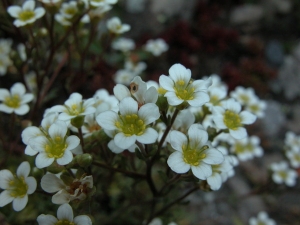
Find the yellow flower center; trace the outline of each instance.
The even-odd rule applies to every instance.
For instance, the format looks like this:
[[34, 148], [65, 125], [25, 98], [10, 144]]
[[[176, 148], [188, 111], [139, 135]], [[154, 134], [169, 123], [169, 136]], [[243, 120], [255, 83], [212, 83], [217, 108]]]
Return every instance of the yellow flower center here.
[[161, 87], [160, 86], [157, 90], [160, 95], [164, 95], [167, 91]]
[[213, 95], [211, 96], [210, 97], [210, 103], [216, 106], [216, 105], [220, 105], [219, 102], [220, 104], [220, 99], [217, 97], [219, 96]]
[[239, 142], [236, 142], [234, 147], [234, 151], [236, 154], [240, 154], [246, 152], [246, 146]]
[[242, 94], [241, 96], [240, 94], [240, 99], [245, 103], [247, 103], [249, 100], [249, 96], [248, 96], [244, 94]]
[[189, 85], [193, 82], [191, 80], [187, 85], [186, 82], [183, 80], [179, 80], [175, 83], [174, 90], [175, 88], [175, 93], [178, 98], [184, 100], [190, 100], [194, 99], [194, 94], [195, 88], [191, 85]]
[[140, 136], [141, 135], [145, 132], [146, 126], [144, 123], [144, 121], [136, 114], [129, 114], [127, 115], [120, 115], [120, 120], [115, 123], [116, 127], [122, 132], [123, 132], [125, 136], [129, 136], [136, 135]]
[[182, 147], [183, 151], [183, 158], [184, 162], [193, 166], [198, 166], [200, 164], [201, 160], [205, 158], [206, 156], [207, 155], [203, 152], [210, 147], [206, 146], [208, 145], [203, 146], [201, 149], [190, 148], [192, 147], [188, 146], [183, 145]]
[[35, 14], [34, 11], [29, 11], [29, 10], [27, 11], [23, 11], [18, 14], [20, 15], [18, 15], [20, 20], [22, 21], [26, 21], [31, 19], [34, 18]]
[[77, 8], [71, 7], [67, 8], [64, 10], [64, 13], [72, 16], [77, 13]]
[[20, 197], [18, 198], [22, 198], [27, 194], [28, 186], [26, 182], [25, 183], [25, 178], [23, 176], [19, 177], [15, 176], [14, 179], [9, 181], [9, 186], [10, 186], [8, 190], [10, 191], [10, 196], [14, 197], [15, 198]]
[[67, 110], [67, 112], [68, 114], [73, 116], [77, 116], [86, 110], [85, 109], [83, 106], [83, 103], [80, 104], [75, 104], [71, 105], [71, 107], [66, 106]]
[[16, 94], [9, 97], [6, 97], [3, 103], [9, 107], [12, 108], [19, 108], [21, 104], [21, 99], [19, 95]]
[[286, 179], [288, 176], [286, 171], [279, 171], [278, 173], [281, 178]]
[[59, 136], [54, 137], [56, 138], [50, 140], [45, 146], [45, 152], [46, 152], [48, 157], [51, 158], [61, 158], [64, 154], [65, 151], [68, 146], [65, 142], [65, 140]]
[[68, 220], [59, 220], [59, 221], [54, 224], [57, 225], [74, 225], [76, 224]]
[[250, 105], [250, 107], [249, 107], [252, 112], [254, 112], [254, 113], [259, 111], [259, 109], [258, 105]]
[[240, 118], [239, 114], [236, 113], [232, 111], [228, 110], [227, 109], [224, 115], [223, 121], [226, 126], [230, 129], [233, 130], [237, 130], [239, 126], [240, 127], [242, 126], [241, 122], [241, 118]]

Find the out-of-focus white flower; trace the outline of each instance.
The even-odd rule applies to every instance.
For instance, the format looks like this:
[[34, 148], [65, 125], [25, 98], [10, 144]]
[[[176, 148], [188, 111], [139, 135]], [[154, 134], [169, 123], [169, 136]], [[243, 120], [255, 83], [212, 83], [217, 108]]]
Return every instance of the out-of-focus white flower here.
[[120, 84], [129, 85], [132, 80], [135, 76], [136, 76], [138, 75], [133, 72], [128, 70], [122, 69], [120, 70], [118, 70], [114, 76], [114, 79], [115, 83]]
[[11, 65], [12, 65], [12, 61], [11, 60], [8, 56], [9, 55], [1, 54], [0, 55], [0, 76], [4, 76], [7, 72], [7, 68]]
[[12, 202], [14, 211], [20, 211], [25, 208], [28, 201], [28, 194], [32, 194], [36, 189], [37, 183], [34, 177], [28, 176], [30, 172], [30, 165], [28, 162], [24, 162], [19, 165], [17, 170], [16, 175], [12, 174], [10, 171], [5, 169], [0, 171], [0, 188], [5, 190], [0, 193], [0, 208]]
[[0, 111], [7, 113], [13, 113], [13, 112], [18, 115], [24, 115], [28, 112], [30, 108], [29, 107], [26, 103], [30, 102], [34, 98], [33, 94], [29, 93], [26, 93], [26, 91], [25, 86], [21, 83], [16, 83], [11, 87], [10, 92], [6, 89], [0, 89], [0, 101], [3, 101], [0, 105]]
[[167, 51], [168, 49], [169, 48], [167, 44], [163, 39], [159, 38], [155, 40], [148, 40], [145, 46], [145, 50], [152, 53], [155, 56], [160, 56], [162, 53]]
[[254, 101], [252, 100], [257, 99], [257, 97], [254, 92], [254, 89], [252, 88], [246, 88], [239, 86], [235, 88], [235, 90], [230, 93], [230, 96], [236, 100], [242, 105], [245, 106], [249, 104], [249, 102]]
[[147, 68], [147, 64], [144, 62], [133, 62], [129, 60], [128, 59], [125, 63], [125, 69], [131, 71], [137, 75], [138, 75], [142, 72]]
[[260, 139], [256, 136], [250, 136], [252, 137], [247, 137], [239, 140], [235, 140], [231, 139], [233, 142], [230, 149], [231, 153], [232, 153], [236, 154], [239, 159], [239, 160], [244, 161], [248, 160], [253, 159], [254, 156], [259, 157], [261, 157], [263, 154], [263, 150], [260, 145]]
[[122, 38], [119, 38], [115, 41], [112, 43], [112, 48], [116, 50], [119, 50], [123, 52], [127, 52], [134, 49], [135, 47], [135, 43], [133, 39], [126, 38], [120, 37]]
[[129, 31], [131, 27], [129, 26], [131, 25], [126, 24], [122, 24], [120, 19], [118, 17], [114, 17], [110, 19], [109, 19], [106, 24], [109, 31], [116, 34], [119, 34]]
[[266, 102], [257, 98], [254, 98], [246, 105], [245, 109], [250, 112], [257, 116], [257, 118], [263, 118], [265, 115], [265, 111], [267, 107], [267, 106]]
[[138, 108], [138, 103], [134, 99], [130, 97], [125, 97], [120, 103], [120, 114], [113, 111], [109, 111], [103, 112], [98, 115], [96, 119], [100, 126], [104, 129], [112, 131], [116, 131], [117, 134], [114, 137], [114, 142], [119, 148], [126, 149], [133, 145], [137, 141], [143, 144], [149, 144], [154, 143], [157, 139], [158, 135], [157, 131], [152, 128], [147, 126], [157, 120], [160, 116], [159, 110], [157, 106], [153, 103], [148, 103]]
[[211, 84], [210, 80], [194, 80], [196, 81], [191, 80], [191, 71], [180, 64], [174, 64], [169, 70], [169, 76], [164, 75], [160, 75], [159, 82], [162, 88], [166, 90], [165, 97], [167, 97], [168, 103], [173, 106], [177, 106], [183, 104], [181, 103], [186, 103], [191, 106], [198, 107], [204, 104], [209, 101], [209, 96], [207, 92], [207, 89]]
[[112, 6], [111, 6], [107, 4], [106, 5], [100, 6], [96, 8], [90, 9], [88, 13], [88, 15], [89, 15], [91, 19], [96, 18], [102, 18], [104, 14], [112, 9]]
[[276, 225], [275, 221], [274, 220], [269, 218], [268, 214], [265, 212], [263, 211], [258, 214], [257, 218], [251, 217], [249, 220], [249, 225]]
[[79, 146], [80, 142], [79, 138], [75, 135], [67, 136], [68, 129], [66, 123], [62, 121], [57, 121], [50, 126], [48, 132], [42, 135], [35, 135], [28, 140], [27, 139], [28, 144], [33, 150], [39, 153], [36, 158], [35, 163], [38, 168], [42, 168], [46, 167], [50, 165], [55, 161], [60, 165], [66, 165], [72, 161], [73, 157], [72, 149], [73, 150]]
[[10, 15], [17, 19], [12, 23], [17, 27], [24, 26], [28, 24], [34, 23], [37, 19], [41, 18], [45, 13], [45, 9], [41, 7], [35, 8], [35, 1], [31, 0], [28, 0], [23, 3], [22, 7], [18, 6], [9, 6], [7, 10]]
[[212, 147], [208, 141], [208, 135], [205, 129], [199, 124], [194, 124], [190, 126], [188, 132], [188, 136], [178, 131], [171, 131], [169, 135], [169, 141], [171, 145], [176, 151], [171, 154], [168, 159], [167, 163], [171, 169], [175, 172], [180, 174], [188, 172], [191, 168], [193, 175], [201, 180], [205, 180], [212, 175], [212, 165], [217, 165], [223, 162], [224, 159], [223, 154], [216, 149]]
[[273, 173], [272, 174], [272, 178], [275, 183], [280, 184], [284, 183], [288, 186], [294, 186], [296, 183], [297, 176], [297, 172], [294, 170], [289, 168], [288, 163], [284, 161], [282, 161], [278, 163], [272, 163], [270, 167]]
[[38, 0], [41, 2], [45, 4], [53, 5], [56, 4], [60, 3], [62, 0]]
[[284, 141], [286, 146], [290, 149], [296, 149], [296, 150], [300, 148], [300, 136], [297, 136], [294, 132], [288, 131], [285, 136], [285, 140]]
[[76, 15], [78, 11], [77, 2], [75, 1], [71, 1], [69, 2], [65, 2], [61, 5], [60, 10], [60, 14], [64, 16], [65, 18], [70, 19], [74, 17], [74, 15]]
[[26, 50], [25, 45], [21, 43], [22, 44], [18, 44], [17, 49], [19, 55], [22, 61], [25, 61], [27, 58]]
[[294, 149], [288, 150], [286, 151], [286, 155], [289, 160], [290, 163], [293, 168], [299, 168], [300, 166], [300, 148], [296, 149], [295, 147]]
[[251, 113], [247, 111], [242, 111], [241, 113], [241, 105], [233, 99], [229, 99], [222, 102], [222, 107], [220, 106], [215, 106], [213, 109], [213, 119], [218, 129], [228, 129], [231, 136], [235, 138], [236, 139], [241, 139], [247, 137], [247, 132], [245, 128], [242, 126], [245, 124], [251, 124], [255, 122], [256, 118], [256, 116]]
[[107, 5], [110, 5], [115, 4], [119, 1], [117, 0], [88, 0], [89, 4], [93, 7], [97, 8], [99, 7], [103, 7]]
[[209, 102], [205, 103], [205, 105], [209, 108], [210, 112], [214, 106], [219, 106], [221, 105], [221, 101], [227, 96], [227, 90], [224, 88], [222, 88], [214, 86], [210, 86], [208, 89], [209, 98], [210, 98]]
[[9, 54], [11, 51], [12, 40], [10, 39], [0, 39], [0, 55], [9, 55]]
[[85, 176], [79, 179], [75, 178], [70, 184], [66, 185], [62, 180], [55, 175], [50, 173], [44, 175], [41, 180], [41, 186], [43, 190], [49, 193], [55, 193], [52, 197], [52, 202], [55, 204], [61, 204], [68, 203], [71, 201], [78, 199], [78, 200], [82, 200], [86, 199], [87, 195], [91, 190], [93, 187], [93, 177], [91, 176]]
[[77, 216], [74, 218], [73, 211], [70, 205], [68, 204], [64, 204], [60, 206], [57, 211], [57, 218], [51, 215], [48, 215], [42, 214], [37, 217], [37, 221], [39, 225], [56, 225], [60, 224], [79, 225], [92, 225], [92, 221], [91, 220], [87, 215], [83, 215]]

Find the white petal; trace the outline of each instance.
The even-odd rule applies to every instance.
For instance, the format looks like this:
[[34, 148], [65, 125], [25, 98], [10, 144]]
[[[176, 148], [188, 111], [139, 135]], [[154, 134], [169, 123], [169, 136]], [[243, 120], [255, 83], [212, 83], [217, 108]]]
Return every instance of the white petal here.
[[222, 184], [222, 179], [219, 173], [214, 173], [213, 175], [207, 178], [207, 181], [210, 186], [210, 187], [212, 190], [216, 190], [220, 189], [220, 188]]
[[1, 192], [0, 197], [0, 207], [2, 207], [12, 202], [14, 199], [10, 194], [10, 192], [6, 190], [5, 190]]
[[183, 100], [178, 98], [176, 94], [174, 93], [176, 92], [168, 92], [163, 96], [167, 97], [167, 99], [168, 103], [172, 106], [176, 106], [179, 105], [183, 102], [185, 101]]
[[137, 135], [136, 137], [138, 142], [145, 144], [148, 144], [153, 143], [157, 140], [158, 136], [158, 134], [156, 130], [152, 128], [151, 129], [150, 127], [146, 129], [144, 133], [140, 136]]
[[22, 97], [21, 104], [24, 104], [29, 102], [33, 100], [34, 96], [33, 94], [27, 93], [28, 94], [24, 94]]
[[23, 7], [22, 5], [23, 10], [29, 11], [33, 11], [35, 7], [35, 2], [31, 0], [28, 0], [24, 2]]
[[241, 104], [236, 101], [233, 99], [229, 99], [225, 101], [224, 102], [224, 107], [229, 110], [234, 111], [232, 112], [239, 113], [241, 110]]
[[197, 166], [191, 166], [192, 171], [195, 176], [201, 180], [205, 180], [210, 176], [212, 175], [212, 170], [211, 166], [206, 164], [207, 163], [201, 163]]
[[41, 186], [43, 190], [49, 193], [53, 193], [65, 188], [65, 186], [62, 180], [57, 177], [56, 175], [52, 174], [49, 173], [44, 175], [41, 180]]
[[14, 199], [13, 202], [13, 209], [16, 211], [20, 211], [25, 208], [26, 204], [27, 206], [28, 199], [28, 195], [26, 194], [23, 198], [19, 198], [19, 197]]
[[245, 128], [244, 127], [240, 127], [236, 130], [231, 130], [230, 128], [229, 132], [233, 138], [238, 139], [242, 139], [246, 137], [247, 137], [247, 132]]
[[72, 150], [79, 146], [80, 142], [80, 140], [77, 136], [73, 135], [70, 135], [72, 136], [67, 137], [66, 142], [67, 146], [66, 151]]
[[208, 164], [215, 165], [220, 164], [224, 161], [224, 157], [222, 153], [219, 151], [213, 148], [209, 148], [209, 149], [205, 151], [205, 153], [206, 157], [203, 159], [203, 163], [204, 162]]
[[14, 110], [15, 114], [20, 115], [24, 115], [28, 113], [30, 109], [28, 105], [27, 104], [23, 104], [25, 105], [22, 105], [18, 108]]
[[147, 125], [155, 121], [160, 117], [159, 108], [153, 103], [147, 103], [140, 108], [138, 112], [138, 116], [142, 118], [145, 124]]
[[240, 114], [242, 124], [251, 124], [255, 122], [256, 118], [256, 116], [255, 115], [251, 113], [246, 111], [242, 111]]
[[153, 87], [151, 87], [145, 92], [144, 97], [145, 103], [156, 103], [158, 98], [158, 93], [156, 88], [152, 86]]
[[26, 178], [29, 175], [30, 171], [30, 166], [29, 162], [25, 161], [26, 162], [22, 162], [19, 166], [16, 173], [18, 177], [24, 176], [22, 177]]
[[73, 211], [70, 205], [68, 204], [65, 204], [61, 205], [58, 209], [57, 214], [57, 218], [60, 220], [66, 219], [67, 220], [71, 222], [72, 222], [74, 217], [73, 215]]
[[52, 197], [52, 202], [55, 204], [61, 204], [68, 203], [70, 200], [70, 194], [65, 190], [63, 189], [61, 190], [54, 195]]
[[35, 160], [35, 165], [36, 163], [37, 168], [43, 168], [47, 167], [53, 163], [54, 162], [54, 158], [49, 158], [46, 153], [42, 152], [38, 154]]
[[66, 123], [62, 121], [56, 121], [55, 123], [51, 125], [48, 131], [49, 134], [52, 139], [54, 139], [58, 136], [62, 138], [64, 138], [66, 134], [68, 129]]
[[25, 86], [21, 83], [16, 83], [11, 87], [10, 91], [12, 96], [13, 95], [17, 95], [22, 96], [24, 95], [26, 91]]
[[161, 75], [159, 78], [159, 83], [162, 88], [168, 91], [174, 91], [174, 81], [172, 79], [165, 75]]
[[208, 139], [208, 134], [200, 124], [195, 124], [191, 125], [188, 131], [189, 140], [193, 143], [198, 143], [197, 148], [200, 148], [207, 143]]
[[125, 149], [119, 147], [115, 144], [114, 140], [111, 140], [108, 144], [108, 148], [113, 152], [117, 154], [118, 154], [124, 151]]
[[136, 135], [133, 135], [128, 137], [126, 136], [122, 133], [118, 133], [114, 138], [114, 141], [117, 146], [121, 148], [126, 149], [133, 145], [135, 143], [136, 139]]
[[84, 215], [80, 215], [80, 216], [75, 217], [73, 222], [78, 225], [92, 225], [92, 221], [91, 220], [88, 216]]
[[4, 112], [8, 114], [10, 114], [15, 110], [13, 108], [9, 107], [4, 104], [1, 103], [0, 106], [0, 111]]
[[36, 19], [41, 18], [45, 13], [45, 9], [41, 7], [39, 7], [34, 10], [35, 16]]
[[190, 168], [190, 165], [184, 162], [182, 157], [182, 153], [177, 151], [174, 151], [169, 157], [167, 161], [167, 163], [171, 169], [175, 172], [180, 174], [188, 172]]
[[30, 126], [30, 127], [25, 128], [22, 133], [21, 135], [23, 143], [26, 144], [28, 144], [29, 139], [33, 137], [39, 136], [43, 134], [39, 128], [34, 126]]
[[22, 8], [18, 6], [9, 6], [7, 10], [10, 15], [11, 16], [15, 18], [18, 18], [19, 14], [22, 10]]
[[126, 97], [130, 97], [131, 95], [130, 91], [129, 90], [125, 85], [121, 84], [117, 84], [113, 89], [114, 94], [119, 101], [120, 101], [124, 98]]
[[169, 74], [170, 76], [175, 82], [179, 80], [184, 80], [187, 85], [190, 80], [191, 76], [191, 72], [190, 70], [185, 68], [183, 65], [179, 64], [174, 64], [169, 70]]
[[0, 188], [3, 189], [8, 189], [10, 187], [9, 182], [9, 181], [14, 179], [14, 175], [11, 173], [12, 172], [6, 169], [3, 170], [1, 170], [0, 173]]
[[96, 118], [97, 123], [103, 128], [109, 130], [115, 130], [116, 128], [115, 124], [118, 120], [119, 119], [119, 115], [116, 112], [112, 111], [107, 111], [99, 114]]
[[66, 165], [72, 161], [73, 157], [73, 155], [71, 151], [67, 150], [63, 153], [65, 154], [60, 158], [59, 158], [56, 160], [59, 165]]
[[193, 94], [194, 98], [193, 100], [189, 100], [187, 101], [191, 106], [195, 107], [199, 107], [203, 105], [208, 102], [209, 102], [210, 98], [208, 94], [206, 92], [202, 92], [202, 91], [200, 92], [196, 92]]
[[127, 97], [123, 99], [120, 103], [120, 111], [121, 115], [133, 114], [137, 114], [138, 110], [138, 103], [131, 97]]
[[31, 194], [36, 190], [37, 184], [37, 183], [34, 177], [27, 177], [26, 180], [26, 182], [28, 186], [27, 194]]
[[37, 222], [40, 224], [38, 225], [54, 225], [58, 222], [57, 218], [51, 215], [47, 215], [41, 214], [43, 215], [39, 215], [37, 218]]
[[48, 139], [44, 136], [37, 136], [39, 137], [35, 137], [30, 139], [29, 140], [28, 146], [29, 144], [31, 148], [35, 151], [39, 152], [43, 152], [45, 151], [45, 147], [48, 143]]
[[182, 133], [178, 131], [171, 131], [169, 135], [170, 138], [169, 138], [171, 146], [176, 150], [182, 152], [182, 145], [187, 146], [187, 141], [188, 143], [187, 137]]

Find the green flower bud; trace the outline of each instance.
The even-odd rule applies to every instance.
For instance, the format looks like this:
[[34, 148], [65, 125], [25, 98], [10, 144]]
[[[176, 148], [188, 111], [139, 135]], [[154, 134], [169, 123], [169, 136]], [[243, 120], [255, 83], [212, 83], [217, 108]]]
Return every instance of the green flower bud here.
[[64, 171], [61, 175], [60, 178], [65, 184], [69, 186], [69, 185], [73, 183], [74, 180], [74, 176], [73, 178], [68, 171]]
[[76, 117], [71, 120], [71, 124], [75, 127], [77, 128], [81, 128], [83, 126], [84, 122], [84, 116], [78, 116]]
[[92, 161], [93, 160], [91, 155], [87, 153], [79, 155], [76, 156], [76, 158], [77, 162], [80, 167], [89, 167], [87, 166], [91, 165]]

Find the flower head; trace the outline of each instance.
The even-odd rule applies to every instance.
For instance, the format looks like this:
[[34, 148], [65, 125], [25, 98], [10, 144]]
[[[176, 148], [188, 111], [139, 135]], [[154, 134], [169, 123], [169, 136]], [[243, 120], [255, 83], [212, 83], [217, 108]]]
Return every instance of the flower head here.
[[114, 17], [110, 19], [107, 22], [107, 28], [108, 28], [110, 32], [117, 34], [119, 34], [129, 31], [131, 27], [129, 26], [131, 25], [126, 24], [122, 24], [120, 19], [118, 17]]
[[14, 21], [14, 25], [17, 27], [24, 26], [28, 24], [34, 23], [37, 19], [41, 18], [45, 13], [45, 9], [41, 7], [35, 8], [35, 1], [31, 0], [28, 0], [23, 3], [22, 7], [18, 6], [12, 6], [8, 7], [7, 12], [13, 17], [17, 19]]
[[242, 111], [241, 113], [241, 105], [233, 99], [229, 99], [227, 100], [222, 102], [222, 107], [220, 106], [215, 106], [213, 109], [213, 119], [215, 123], [217, 128], [222, 129], [228, 129], [231, 136], [235, 138], [236, 139], [241, 139], [246, 137], [247, 136], [247, 132], [245, 128], [242, 126], [245, 124], [251, 124], [255, 122], [256, 118], [256, 116], [247, 111]]
[[163, 39], [159, 38], [155, 40], [148, 40], [145, 46], [145, 50], [152, 53], [155, 56], [160, 56], [162, 53], [167, 51], [168, 49], [169, 48], [167, 44]]
[[269, 218], [267, 213], [262, 211], [258, 214], [257, 218], [251, 217], [249, 220], [249, 225], [276, 225], [275, 221]]
[[57, 218], [51, 215], [48, 215], [42, 214], [37, 217], [37, 221], [39, 225], [46, 225], [44, 224], [51, 225], [92, 225], [92, 221], [91, 220], [87, 215], [83, 215], [77, 216], [74, 218], [73, 211], [70, 205], [68, 204], [64, 204], [60, 206], [57, 211]]
[[116, 50], [119, 50], [123, 52], [127, 52], [134, 49], [135, 47], [135, 43], [132, 39], [126, 38], [120, 38], [118, 39], [112, 43], [112, 48]]
[[186, 173], [191, 169], [194, 175], [201, 180], [205, 180], [212, 175], [212, 165], [217, 165], [223, 162], [224, 159], [223, 154], [216, 149], [211, 147], [210, 143], [208, 141], [208, 135], [206, 131], [200, 124], [192, 124], [189, 129], [187, 136], [182, 133], [178, 131], [171, 131], [169, 135], [169, 141], [171, 145], [176, 151], [171, 154], [168, 159], [167, 162], [169, 166], [174, 172], [179, 173]]
[[33, 99], [34, 95], [26, 92], [25, 86], [21, 83], [16, 83], [11, 87], [10, 92], [6, 89], [0, 89], [0, 101], [3, 101], [0, 105], [0, 111], [7, 113], [13, 113], [13, 112], [18, 115], [22, 115], [27, 114], [30, 108], [26, 103], [30, 102]]
[[168, 103], [173, 106], [177, 106], [183, 103], [187, 103], [192, 106], [201, 106], [209, 101], [209, 96], [207, 92], [207, 89], [211, 84], [210, 80], [199, 80], [193, 81], [191, 78], [191, 71], [180, 64], [174, 64], [169, 70], [170, 76], [160, 75], [159, 82], [162, 88], [166, 90], [165, 97], [167, 97]]
[[0, 194], [0, 207], [3, 207], [13, 201], [13, 209], [16, 211], [20, 211], [25, 208], [28, 201], [28, 194], [32, 194], [36, 189], [37, 183], [34, 177], [28, 176], [30, 172], [30, 166], [28, 162], [22, 162], [19, 166], [15, 175], [10, 172], [10, 171], [5, 169], [0, 171], [0, 188], [5, 190]]
[[294, 170], [289, 168], [287, 162], [283, 161], [280, 162], [271, 164], [271, 167], [270, 167], [273, 173], [272, 176], [273, 181], [278, 184], [280, 184], [284, 183], [288, 186], [294, 186], [296, 183], [297, 176], [297, 172]]
[[100, 126], [104, 129], [112, 131], [116, 130], [116, 134], [114, 137], [114, 142], [119, 148], [126, 149], [133, 145], [137, 141], [143, 144], [147, 144], [154, 143], [157, 139], [158, 135], [157, 131], [152, 128], [147, 126], [151, 123], [157, 120], [160, 116], [159, 110], [157, 106], [153, 103], [148, 103], [138, 108], [138, 103], [134, 99], [130, 97], [125, 97], [120, 103], [119, 114], [114, 111], [109, 111], [103, 112], [98, 115], [96, 119]]

